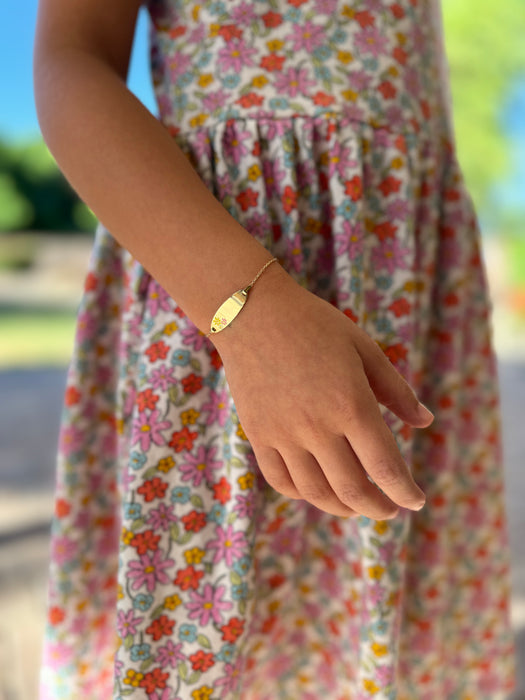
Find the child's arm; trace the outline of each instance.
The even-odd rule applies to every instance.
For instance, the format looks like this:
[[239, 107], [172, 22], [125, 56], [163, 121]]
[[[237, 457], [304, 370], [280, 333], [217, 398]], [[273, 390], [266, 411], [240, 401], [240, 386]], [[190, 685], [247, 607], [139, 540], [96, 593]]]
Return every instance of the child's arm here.
[[[215, 199], [166, 130], [126, 88], [125, 80], [139, 0], [41, 0], [35, 49], [35, 95], [43, 135], [66, 176], [114, 237], [146, 267], [200, 329], [207, 331], [214, 311], [229, 294], [245, 285], [271, 256]], [[276, 489], [292, 497], [302, 497], [324, 510], [346, 516], [356, 511], [377, 518], [393, 516], [396, 504], [414, 508], [424, 502], [376, 405], [379, 400], [413, 426], [427, 426], [432, 418], [421, 412], [414, 394], [374, 342], [337, 309], [299, 286], [279, 265], [271, 265], [254, 287], [245, 308], [231, 326], [212, 337], [222, 357], [242, 425], [254, 449], [263, 474]], [[380, 493], [365, 477], [368, 472], [392, 500]]]

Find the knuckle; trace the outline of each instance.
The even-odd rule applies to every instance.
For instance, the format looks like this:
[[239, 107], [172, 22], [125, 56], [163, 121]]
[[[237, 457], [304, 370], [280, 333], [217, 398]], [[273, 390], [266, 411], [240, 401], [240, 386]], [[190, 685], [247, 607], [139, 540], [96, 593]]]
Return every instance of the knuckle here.
[[364, 500], [364, 496], [362, 492], [356, 484], [351, 482], [342, 484], [341, 486], [335, 489], [337, 495], [340, 500], [351, 507], [361, 504]]
[[376, 461], [373, 466], [373, 471], [372, 475], [375, 482], [376, 482], [382, 487], [390, 487], [398, 485], [402, 482], [403, 478], [401, 470], [395, 465], [393, 460], [385, 458]]
[[307, 484], [303, 485], [299, 485], [298, 490], [302, 497], [309, 502], [314, 503], [326, 503], [333, 499], [333, 491], [329, 486], [325, 486], [321, 484]]

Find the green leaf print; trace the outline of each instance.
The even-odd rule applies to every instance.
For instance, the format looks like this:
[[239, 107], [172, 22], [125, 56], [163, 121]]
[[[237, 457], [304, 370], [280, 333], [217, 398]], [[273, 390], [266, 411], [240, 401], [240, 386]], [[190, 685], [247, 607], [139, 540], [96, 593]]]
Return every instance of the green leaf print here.
[[170, 386], [168, 390], [168, 395], [170, 402], [176, 405], [177, 405], [179, 390], [178, 392], [178, 387], [175, 385], [170, 385]]
[[173, 541], [177, 541], [180, 533], [179, 525], [175, 523], [172, 523], [170, 527], [170, 536]]
[[147, 671], [147, 670], [154, 662], [154, 658], [155, 657], [151, 656], [150, 657], [144, 660], [140, 666], [140, 671], [142, 672]]
[[194, 533], [191, 531], [187, 531], [189, 532], [185, 532], [183, 536], [178, 540], [179, 544], [185, 544], [189, 542], [192, 538]]
[[182, 680], [186, 680], [186, 679], [188, 675], [188, 670], [186, 664], [182, 661], [180, 661], [178, 665], [178, 671], [179, 675]]
[[227, 517], [226, 522], [231, 525], [232, 524], [237, 520], [237, 513], [233, 512], [231, 512]]
[[153, 466], [149, 468], [143, 473], [143, 478], [145, 479], [149, 479], [157, 475], [158, 471], [156, 466]]
[[187, 684], [190, 685], [197, 683], [201, 676], [201, 672], [197, 671], [194, 671], [189, 677], [187, 680]]
[[130, 649], [134, 642], [134, 638], [132, 634], [129, 634], [125, 637], [124, 642], [124, 646], [126, 650]]
[[195, 358], [192, 358], [190, 362], [191, 367], [194, 369], [198, 372], [200, 372], [202, 368], [201, 362]]
[[197, 494], [193, 494], [190, 499], [191, 503], [196, 507], [198, 508], [202, 508], [204, 504], [201, 496]]
[[164, 610], [164, 606], [165, 605], [161, 604], [154, 609], [150, 616], [152, 620], [158, 619], [162, 614]]
[[211, 644], [209, 638], [205, 635], [200, 633], [197, 637], [197, 641], [202, 647], [207, 648], [211, 648]]
[[230, 571], [230, 580], [233, 585], [239, 585], [242, 583], [242, 579], [240, 575], [235, 571], [231, 570], [233, 571]]
[[145, 523], [145, 522], [144, 518], [139, 518], [135, 520], [134, 519], [130, 527], [130, 530], [134, 532], [141, 529]]

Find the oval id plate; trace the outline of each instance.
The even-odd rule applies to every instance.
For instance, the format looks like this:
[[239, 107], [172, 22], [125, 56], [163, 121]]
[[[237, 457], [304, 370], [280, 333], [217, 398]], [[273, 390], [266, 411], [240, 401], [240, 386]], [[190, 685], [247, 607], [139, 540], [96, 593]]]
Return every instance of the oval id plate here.
[[216, 312], [212, 320], [211, 327], [211, 332], [216, 333], [220, 331], [231, 323], [240, 312], [247, 299], [247, 293], [243, 290], [239, 290], [229, 297], [219, 308]]

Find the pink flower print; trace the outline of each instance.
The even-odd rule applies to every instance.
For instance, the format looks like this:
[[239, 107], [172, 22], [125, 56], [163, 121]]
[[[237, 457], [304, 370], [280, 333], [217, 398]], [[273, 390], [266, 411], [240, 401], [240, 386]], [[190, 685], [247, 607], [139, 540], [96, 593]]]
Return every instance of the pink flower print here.
[[146, 584], [149, 593], [154, 592], [156, 581], [165, 584], [169, 582], [169, 577], [163, 570], [170, 567], [175, 563], [173, 559], [168, 559], [162, 560], [162, 553], [160, 549], [153, 552], [149, 552], [143, 555], [140, 555], [139, 560], [134, 560], [129, 562], [128, 571], [128, 577], [135, 580], [131, 587], [135, 590]]
[[207, 341], [204, 334], [194, 325], [190, 325], [188, 328], [184, 328], [181, 332], [183, 337], [183, 344], [191, 346], [196, 352], [200, 350]]
[[182, 474], [181, 480], [186, 481], [192, 480], [193, 486], [199, 486], [204, 476], [209, 481], [213, 480], [213, 470], [221, 467], [223, 462], [213, 459], [213, 458], [218, 447], [211, 447], [207, 448], [201, 445], [198, 449], [196, 457], [188, 452], [185, 462], [178, 465], [179, 470]]
[[188, 35], [188, 40], [187, 38], [188, 45], [199, 44], [205, 39], [207, 31], [207, 26], [203, 23], [199, 23]]
[[292, 32], [284, 37], [285, 39], [293, 43], [292, 51], [299, 51], [303, 49], [310, 53], [316, 48], [326, 42], [326, 34], [324, 28], [314, 24], [310, 19], [305, 22], [300, 22], [293, 25]]
[[263, 175], [266, 187], [266, 191], [269, 198], [280, 191], [280, 184], [285, 176], [285, 172], [279, 168], [276, 161], [265, 160], [262, 165]]
[[172, 668], [176, 668], [177, 662], [179, 660], [184, 660], [185, 656], [179, 651], [182, 647], [182, 643], [175, 645], [170, 638], [164, 646], [159, 648], [155, 659], [156, 663], [160, 664], [161, 668], [168, 666]]
[[216, 550], [213, 563], [216, 563], [224, 559], [228, 567], [232, 566], [234, 560], [242, 557], [247, 549], [247, 542], [244, 533], [240, 532], [234, 532], [232, 524], [229, 524], [226, 529], [219, 525], [215, 529], [216, 539], [207, 543], [207, 548]]
[[66, 427], [61, 429], [60, 434], [60, 450], [66, 458], [78, 451], [82, 448], [85, 435], [84, 431], [80, 430], [76, 425], [69, 425]]
[[166, 531], [170, 528], [170, 523], [177, 521], [177, 517], [173, 514], [174, 506], [170, 504], [160, 503], [157, 508], [149, 511], [146, 521], [154, 530], [160, 530]]
[[205, 110], [211, 113], [218, 109], [223, 107], [226, 102], [229, 98], [229, 94], [220, 89], [215, 91], [207, 93], [205, 97], [203, 98], [202, 103]]
[[137, 632], [137, 626], [141, 623], [144, 618], [142, 617], [134, 617], [134, 610], [132, 609], [125, 613], [121, 610], [118, 611], [117, 618], [117, 629], [119, 636], [123, 639], [130, 634], [134, 636]]
[[150, 448], [152, 440], [157, 445], [165, 445], [166, 439], [162, 436], [161, 431], [170, 428], [172, 425], [171, 421], [158, 421], [160, 412], [157, 408], [148, 415], [148, 411], [144, 410], [133, 422], [132, 433], [132, 446], [139, 442], [142, 451], [146, 451]]
[[410, 265], [405, 261], [410, 249], [402, 247], [400, 242], [397, 239], [387, 238], [374, 247], [372, 254], [372, 263], [377, 270], [386, 269], [391, 274], [400, 269], [407, 269]]
[[245, 0], [231, 10], [231, 15], [237, 25], [248, 25], [257, 18], [257, 16], [253, 9], [252, 4], [246, 2]]
[[233, 509], [241, 518], [252, 518], [254, 514], [255, 510], [255, 501], [253, 492], [251, 491], [247, 496], [239, 495], [235, 496], [236, 504]]
[[387, 205], [385, 210], [386, 218], [390, 221], [406, 221], [408, 217], [409, 213], [409, 206], [407, 200], [399, 198], [396, 198]]
[[170, 78], [172, 83], [176, 83], [179, 77], [183, 74], [192, 69], [192, 57], [184, 54], [178, 50], [169, 61]]
[[271, 229], [271, 220], [265, 212], [254, 212], [251, 217], [245, 220], [244, 224], [246, 229], [256, 238], [263, 241], [265, 240], [268, 233]]
[[314, 7], [314, 11], [318, 14], [323, 14], [330, 15], [336, 11], [337, 5], [337, 0], [316, 0]]
[[254, 66], [255, 64], [251, 57], [258, 53], [258, 49], [254, 47], [250, 47], [241, 39], [234, 38], [229, 41], [226, 46], [219, 50], [218, 55], [217, 64], [221, 71], [226, 71], [231, 70], [237, 73], [241, 72], [243, 66]]
[[224, 426], [228, 418], [230, 411], [229, 393], [226, 389], [222, 389], [219, 393], [213, 390], [210, 391], [210, 400], [202, 406], [202, 411], [209, 413], [205, 424], [209, 425], [218, 422], [220, 426]]
[[371, 82], [371, 77], [370, 73], [363, 70], [357, 70], [349, 72], [348, 77], [349, 84], [352, 89], [358, 92], [364, 91], [370, 86]]
[[329, 176], [331, 176], [335, 173], [338, 173], [340, 177], [344, 179], [348, 176], [348, 170], [356, 166], [357, 162], [349, 157], [351, 150], [349, 147], [344, 147], [340, 141], [337, 141], [329, 152]]
[[211, 584], [206, 584], [202, 595], [197, 592], [190, 592], [192, 600], [184, 606], [191, 611], [188, 616], [191, 619], [199, 618], [199, 624], [203, 626], [207, 625], [211, 617], [217, 626], [223, 622], [222, 610], [230, 610], [233, 606], [233, 602], [221, 600], [226, 590], [226, 586], [218, 586], [215, 590]]
[[173, 376], [174, 368], [163, 364], [153, 370], [150, 376], [150, 381], [152, 386], [155, 390], [160, 388], [163, 392], [167, 391], [170, 384], [177, 384], [177, 379]]
[[273, 549], [279, 554], [297, 554], [301, 546], [301, 534], [298, 527], [289, 526], [280, 529], [275, 534], [273, 540]]
[[303, 266], [303, 251], [301, 245], [302, 243], [300, 234], [296, 233], [292, 239], [287, 239], [287, 261], [291, 269], [296, 272], [300, 272]]
[[92, 311], [84, 311], [79, 314], [76, 329], [76, 339], [79, 344], [81, 344], [93, 337], [96, 331], [97, 325], [97, 321], [94, 317]]
[[146, 305], [149, 312], [152, 317], [156, 316], [160, 308], [161, 309], [167, 311], [171, 310], [169, 302], [170, 298], [168, 294], [155, 280], [150, 286]]
[[74, 655], [73, 650], [70, 645], [62, 642], [57, 642], [45, 646], [45, 664], [53, 669], [59, 669], [63, 670], [72, 660]]
[[162, 690], [157, 689], [152, 693], [148, 695], [148, 700], [183, 700], [179, 696], [175, 696], [174, 691], [168, 687]]
[[235, 690], [239, 680], [241, 668], [244, 662], [241, 655], [239, 655], [234, 665], [228, 663], [224, 665], [224, 669], [225, 675], [215, 681], [214, 688], [222, 687], [222, 693], [229, 693]]
[[305, 68], [298, 68], [290, 67], [286, 70], [276, 75], [274, 83], [276, 91], [285, 93], [285, 96], [294, 97], [299, 93], [306, 95], [309, 88], [316, 85], [316, 81], [308, 79], [308, 70]]
[[342, 227], [344, 229], [342, 234], [335, 233], [335, 239], [337, 247], [336, 251], [338, 256], [347, 253], [350, 260], [355, 260], [363, 251], [363, 227], [361, 222], [357, 221], [344, 219]]
[[239, 164], [242, 157], [247, 155], [249, 153], [249, 149], [246, 144], [249, 143], [250, 132], [247, 130], [242, 130], [239, 126], [235, 125], [228, 128], [227, 129], [224, 136], [224, 149], [225, 155], [232, 158], [235, 164]]
[[62, 565], [74, 559], [77, 554], [78, 546], [75, 540], [73, 540], [66, 536], [57, 536], [52, 539], [52, 560], [58, 564]]
[[354, 45], [361, 54], [371, 54], [376, 58], [387, 53], [388, 47], [386, 37], [375, 27], [368, 27], [356, 33], [354, 37]]

